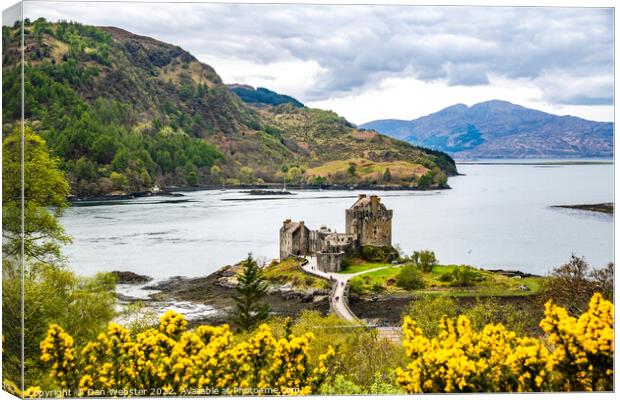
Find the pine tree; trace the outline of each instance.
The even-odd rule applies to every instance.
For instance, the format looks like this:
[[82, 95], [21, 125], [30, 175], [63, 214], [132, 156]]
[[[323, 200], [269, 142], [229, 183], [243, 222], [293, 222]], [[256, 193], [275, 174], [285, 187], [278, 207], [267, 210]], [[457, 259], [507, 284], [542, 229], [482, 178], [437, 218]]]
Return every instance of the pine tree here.
[[235, 317], [233, 317], [233, 321], [239, 330], [249, 330], [258, 325], [261, 321], [265, 320], [269, 312], [269, 306], [262, 302], [268, 288], [262, 276], [262, 271], [250, 252], [247, 259], [242, 262], [242, 269], [241, 273], [238, 277], [238, 284], [236, 288], [238, 295], [233, 297], [236, 303]]

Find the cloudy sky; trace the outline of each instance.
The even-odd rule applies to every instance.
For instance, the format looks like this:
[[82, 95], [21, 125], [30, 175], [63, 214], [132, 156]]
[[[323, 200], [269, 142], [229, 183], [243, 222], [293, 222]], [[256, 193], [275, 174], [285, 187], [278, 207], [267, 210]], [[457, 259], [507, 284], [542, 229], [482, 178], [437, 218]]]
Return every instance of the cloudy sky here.
[[456, 103], [472, 104], [492, 99], [500, 99], [562, 115], [567, 114], [603, 121], [613, 121], [613, 11], [609, 9], [584, 8], [468, 7], [282, 5], [97, 3], [27, 2], [24, 9], [26, 17], [73, 20], [89, 24], [114, 26], [181, 46], [202, 61], [214, 67], [226, 83], [242, 83], [264, 87], [293, 96], [308, 105], [334, 110], [356, 124], [386, 118], [413, 119]]

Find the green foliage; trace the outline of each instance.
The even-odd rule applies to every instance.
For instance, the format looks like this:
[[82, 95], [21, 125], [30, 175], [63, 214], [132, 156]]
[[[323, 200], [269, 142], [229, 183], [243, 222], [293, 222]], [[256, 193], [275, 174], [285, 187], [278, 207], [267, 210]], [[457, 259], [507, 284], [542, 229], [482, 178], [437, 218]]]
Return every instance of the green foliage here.
[[383, 175], [383, 181], [386, 182], [390, 182], [392, 180], [392, 176], [389, 168], [386, 168], [386, 169]]
[[597, 292], [602, 294], [606, 299], [613, 300], [614, 284], [614, 264], [610, 263], [606, 266], [599, 269], [593, 268], [582, 258], [572, 255], [570, 260], [566, 263], [553, 269], [547, 278], [543, 281], [542, 290], [541, 302], [545, 302], [550, 299], [555, 303], [565, 308], [574, 315], [584, 312], [592, 295]]
[[460, 266], [453, 269], [451, 286], [464, 287], [473, 286], [475, 282], [480, 276], [480, 274], [476, 270], [471, 267], [467, 266]]
[[124, 190], [127, 188], [128, 184], [128, 179], [123, 175], [117, 172], [113, 171], [110, 175], [110, 179], [116, 190]]
[[375, 246], [367, 245], [362, 247], [361, 254], [362, 258], [367, 261], [372, 262], [389, 262], [398, 258], [398, 252], [393, 247], [389, 246]]
[[406, 290], [412, 290], [424, 288], [426, 285], [424, 280], [422, 271], [416, 266], [412, 264], [408, 264], [403, 266], [397, 276], [396, 281], [397, 286]]
[[438, 261], [436, 257], [434, 252], [429, 250], [424, 250], [420, 251], [414, 251], [411, 257], [412, 262], [422, 270], [423, 272], [428, 273], [432, 272], [433, 268], [438, 265]]
[[[54, 216], [59, 216], [67, 205], [66, 199], [69, 188], [63, 174], [58, 168], [58, 160], [49, 155], [45, 141], [33, 132], [29, 126], [24, 129], [24, 174], [23, 178], [24, 202], [24, 228], [23, 244], [25, 257], [46, 261], [54, 261], [60, 259], [60, 246], [71, 241]], [[21, 252], [22, 240], [20, 236], [22, 232], [21, 204], [22, 198], [22, 172], [21, 167], [22, 137], [20, 128], [15, 128], [12, 133], [3, 139], [3, 155], [2, 159], [3, 187], [2, 193], [3, 207], [3, 255], [16, 258]]]
[[522, 335], [527, 334], [532, 328], [536, 329], [538, 320], [538, 316], [532, 317], [532, 313], [525, 309], [512, 304], [500, 304], [497, 299], [491, 297], [477, 299], [475, 303], [464, 310], [463, 314], [469, 318], [474, 328], [481, 331], [485, 325], [501, 323], [508, 329]]
[[261, 301], [266, 294], [268, 288], [263, 278], [262, 271], [250, 253], [247, 258], [243, 263], [242, 270], [238, 277], [238, 284], [236, 288], [238, 295], [234, 297], [236, 308], [233, 321], [239, 330], [249, 330], [255, 327], [267, 318], [269, 311], [269, 306]]
[[[445, 154], [414, 147], [402, 142], [377, 135], [366, 138], [347, 121], [333, 112], [307, 108], [287, 96], [279, 95], [262, 88], [252, 91], [274, 107], [262, 107], [260, 113], [247, 106], [225, 86], [211, 67], [200, 64], [180, 48], [162, 43], [154, 45], [138, 35], [127, 40], [102, 28], [66, 22], [51, 23], [39, 18], [25, 30], [26, 62], [24, 66], [26, 118], [36, 124], [37, 131], [47, 142], [52, 155], [62, 160], [60, 167], [65, 171], [71, 187], [71, 193], [80, 197], [107, 194], [114, 189], [110, 176], [112, 171], [124, 175], [129, 182], [123, 190], [128, 192], [149, 190], [152, 185], [191, 185], [243, 181], [241, 167], [253, 168], [252, 182], [280, 182], [288, 178], [295, 183], [321, 187], [334, 183], [363, 183], [378, 184], [385, 178], [396, 184], [397, 169], [390, 167], [390, 175], [384, 167], [369, 182], [360, 169], [333, 176], [305, 175], [305, 169], [293, 170], [290, 176], [281, 176], [279, 169], [285, 163], [312, 168], [333, 160], [349, 160], [367, 156], [379, 163], [405, 160], [450, 174], [456, 171], [453, 160]], [[20, 120], [21, 69], [18, 64], [21, 44], [18, 27], [3, 27], [3, 43], [8, 48], [3, 76], [3, 118], [8, 123]], [[216, 175], [208, 173], [217, 160], [222, 172]], [[441, 180], [434, 171], [432, 187]]]
[[302, 181], [304, 172], [303, 169], [297, 166], [293, 166], [293, 167], [288, 168], [287, 175], [287, 180], [294, 184], [300, 184]]
[[349, 395], [362, 394], [364, 393], [362, 388], [354, 383], [348, 380], [342, 375], [338, 374], [333, 380], [334, 381], [324, 383], [320, 389], [320, 394], [339, 395]]
[[296, 107], [305, 107], [302, 103], [289, 96], [276, 93], [265, 88], [259, 87], [255, 89], [243, 86], [236, 86], [229, 89], [241, 98], [245, 103], [262, 103], [272, 105], [277, 105], [289, 103]]
[[[114, 277], [108, 274], [99, 274], [92, 278], [83, 278], [75, 276], [72, 272], [49, 264], [26, 262], [23, 297], [24, 303], [24, 348], [26, 372], [26, 386], [38, 384], [46, 379], [45, 370], [39, 359], [39, 344], [44, 337], [50, 323], [62, 323], [72, 328], [75, 333], [74, 338], [81, 343], [94, 338], [114, 316]], [[20, 312], [3, 312], [3, 333], [5, 340], [5, 351], [3, 365], [15, 374], [15, 363], [19, 364], [18, 359], [21, 336]], [[3, 307], [6, 311], [19, 310], [22, 297], [20, 269], [16, 262], [6, 259], [3, 263]]]
[[[37, 384], [45, 378], [39, 359], [39, 343], [43, 338], [50, 322], [61, 323], [76, 332], [76, 339], [80, 341], [92, 338], [114, 315], [114, 280], [111, 276], [102, 274], [90, 279], [80, 278], [58, 266], [63, 260], [60, 249], [62, 245], [70, 241], [56, 218], [67, 205], [68, 184], [58, 166], [58, 160], [49, 155], [45, 141], [26, 126], [24, 133], [24, 256], [20, 257], [21, 207], [21, 133], [19, 129], [14, 130], [3, 139], [3, 307], [3, 333], [5, 340], [5, 350], [3, 363], [8, 375], [14, 379], [18, 376], [22, 341], [21, 302], [24, 301], [24, 339], [26, 385]], [[90, 174], [88, 165], [81, 162], [80, 169], [82, 174]]]
[[302, 270], [299, 260], [291, 257], [279, 262], [273, 262], [262, 270], [264, 280], [281, 285], [291, 285], [298, 288], [309, 288], [329, 290], [331, 286], [328, 280], [310, 275]]
[[[501, 323], [508, 329], [521, 334], [540, 334], [537, 330], [540, 315], [532, 313], [530, 309], [510, 303], [502, 303], [492, 297], [478, 298], [472, 303], [460, 304], [454, 297], [442, 296], [422, 295], [417, 297], [408, 305], [403, 314], [412, 317], [427, 337], [436, 337], [439, 330], [439, 322], [443, 316], [454, 318], [461, 314], [467, 316], [475, 329], [481, 330], [485, 325]], [[531, 303], [536, 308], [535, 302]]]
[[442, 296], [421, 295], [413, 300], [406, 308], [404, 314], [410, 316], [418, 325], [426, 336], [431, 337], [435, 337], [439, 330], [439, 322], [444, 315], [452, 319], [458, 315], [458, 304], [453, 298]]
[[350, 164], [347, 170], [348, 174], [352, 177], [354, 177], [357, 175], [356, 166], [354, 163], [350, 163]]
[[[376, 330], [364, 328], [347, 322], [332, 314], [325, 316], [316, 311], [305, 311], [289, 325], [290, 332], [298, 336], [310, 331], [316, 336], [312, 343], [311, 356], [316, 357], [331, 345], [336, 351], [334, 362], [330, 371], [331, 379], [322, 387], [321, 394], [335, 394], [347, 387], [352, 389], [357, 387], [356, 392], [362, 394], [400, 393], [401, 391], [395, 383], [395, 378], [392, 372], [396, 368], [405, 364], [405, 355], [401, 344], [388, 341], [377, 336]], [[286, 319], [280, 318], [275, 318], [269, 323], [273, 330], [281, 335], [285, 335], [287, 323]]]

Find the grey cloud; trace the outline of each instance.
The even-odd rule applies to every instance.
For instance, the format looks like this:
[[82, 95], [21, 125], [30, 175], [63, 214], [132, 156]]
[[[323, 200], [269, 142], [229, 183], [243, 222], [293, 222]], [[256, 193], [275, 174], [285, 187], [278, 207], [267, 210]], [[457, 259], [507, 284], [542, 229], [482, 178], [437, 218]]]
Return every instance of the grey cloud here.
[[612, 9], [566, 8], [353, 6], [194, 4], [175, 4], [55, 3], [29, 2], [25, 9], [27, 15], [69, 19], [97, 25], [114, 25], [184, 47], [207, 63], [213, 57], [264, 64], [280, 61], [316, 61], [323, 71], [308, 91], [292, 94], [307, 102], [361, 91], [374, 86], [383, 78], [411, 75], [425, 81], [444, 80], [450, 85], [486, 85], [490, 75], [526, 79], [539, 86], [547, 100], [560, 104], [585, 104], [589, 101], [611, 105], [613, 94], [610, 87], [599, 83], [588, 86], [586, 79], [567, 96], [565, 86], [545, 78], [550, 72], [567, 78], [597, 76], [613, 77], [613, 13]]

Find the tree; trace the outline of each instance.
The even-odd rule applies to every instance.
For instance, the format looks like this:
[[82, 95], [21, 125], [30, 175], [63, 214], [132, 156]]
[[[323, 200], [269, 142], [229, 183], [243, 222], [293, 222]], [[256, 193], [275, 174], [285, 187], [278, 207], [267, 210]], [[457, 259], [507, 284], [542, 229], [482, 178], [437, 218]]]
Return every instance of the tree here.
[[425, 287], [425, 283], [423, 278], [422, 273], [418, 267], [412, 264], [407, 264], [401, 268], [401, 270], [397, 276], [396, 281], [397, 286], [407, 290], [411, 290], [420, 289]]
[[419, 178], [417, 183], [417, 187], [421, 189], [426, 189], [430, 187], [433, 181], [434, 176], [433, 172], [429, 170], [428, 172], [423, 175]]
[[386, 182], [390, 182], [392, 178], [392, 176], [389, 168], [386, 168], [386, 169], [383, 175], [383, 181]]
[[355, 163], [350, 163], [348, 168], [347, 170], [348, 174], [352, 177], [355, 177], [357, 173], [356, 171], [356, 167]]
[[[21, 208], [22, 203], [21, 188], [21, 130], [17, 128], [3, 140], [3, 268], [2, 293], [4, 350], [3, 367], [7, 372], [7, 376], [14, 380], [21, 375], [20, 369], [23, 345], [26, 386], [45, 379], [40, 360], [39, 345], [49, 324], [55, 321], [74, 326], [77, 331], [76, 339], [91, 338], [114, 316], [114, 281], [107, 275], [103, 274], [91, 279], [79, 278], [69, 271], [60, 267], [64, 262], [60, 246], [71, 241], [57, 219], [67, 205], [69, 186], [63, 174], [58, 167], [58, 160], [49, 156], [45, 141], [33, 132], [30, 127], [26, 127], [24, 133], [24, 197], [23, 205], [24, 251], [22, 257], [20, 235], [22, 227]], [[22, 314], [24, 319], [23, 330], [21, 320]]]
[[128, 184], [128, 180], [127, 177], [122, 174], [116, 172], [112, 172], [110, 175], [110, 179], [112, 182], [116, 190], [123, 190], [127, 189]]
[[302, 180], [304, 172], [301, 167], [295, 166], [288, 169], [288, 175], [287, 179], [291, 182], [295, 184], [300, 184]]
[[262, 299], [266, 294], [268, 287], [263, 278], [263, 274], [261, 269], [250, 253], [247, 258], [242, 263], [242, 269], [238, 277], [238, 284], [236, 288], [238, 295], [233, 297], [236, 304], [236, 309], [233, 321], [240, 330], [249, 330], [257, 326], [261, 321], [265, 320], [269, 312], [269, 305], [262, 303]]
[[[60, 258], [60, 246], [71, 241], [56, 219], [68, 205], [69, 185], [58, 166], [59, 161], [49, 155], [45, 141], [26, 126], [24, 133], [24, 237], [23, 242], [25, 258], [34, 258], [40, 261], [52, 261]], [[22, 194], [21, 189], [21, 130], [17, 128], [3, 140], [3, 156], [2, 160], [3, 184], [2, 196], [3, 202], [3, 255], [16, 258], [21, 252], [21, 242], [20, 235], [22, 230], [21, 207]]]
[[613, 296], [613, 264], [611, 263], [602, 269], [592, 269], [586, 261], [582, 258], [572, 255], [569, 262], [561, 266], [555, 268], [543, 283], [541, 300], [544, 301], [551, 299], [557, 304], [569, 310], [572, 314], [577, 315], [583, 312], [587, 307], [589, 300], [595, 292], [599, 292], [611, 300]]
[[433, 251], [424, 250], [419, 253], [419, 261], [418, 259], [419, 266], [423, 272], [428, 273], [432, 272], [433, 268], [438, 265], [438, 261]]

